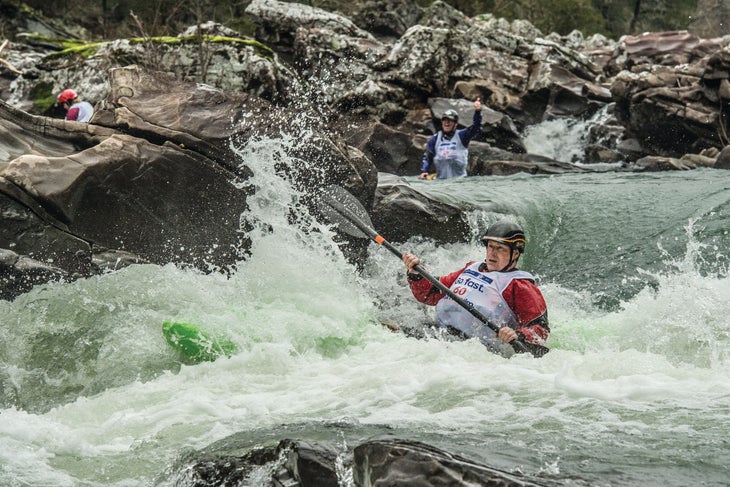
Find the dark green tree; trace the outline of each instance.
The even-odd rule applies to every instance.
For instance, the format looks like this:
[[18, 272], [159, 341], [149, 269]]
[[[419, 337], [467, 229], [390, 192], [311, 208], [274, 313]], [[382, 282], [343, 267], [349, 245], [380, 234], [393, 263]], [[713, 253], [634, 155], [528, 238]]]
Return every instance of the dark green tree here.
[[[552, 32], [566, 34], [576, 28], [585, 34], [602, 33], [616, 39], [625, 34], [634, 34], [646, 31], [680, 30], [693, 28], [705, 35], [725, 35], [730, 17], [730, 0], [443, 0], [469, 16], [488, 13], [511, 20], [520, 19], [528, 20], [546, 34]], [[129, 36], [138, 34], [139, 28], [129, 14], [133, 12], [143, 21], [148, 34], [153, 36], [179, 33], [184, 28], [199, 22], [201, 0], [53, 0], [25, 0], [25, 4], [41, 11], [48, 17], [62, 18], [70, 25], [76, 24], [89, 30], [94, 36], [105, 38]], [[251, 0], [205, 0], [204, 14], [207, 20], [217, 21], [232, 27], [245, 34], [251, 34], [250, 23], [245, 17], [245, 9]], [[367, 0], [286, 0], [341, 13], [350, 16]], [[412, 0], [424, 7], [431, 5], [432, 0]], [[0, 0], [1, 2], [21, 4], [21, 0]]]
[[730, 0], [698, 0], [694, 15], [690, 18], [689, 29], [701, 37], [711, 38], [726, 35], [730, 30]]
[[545, 34], [553, 32], [565, 35], [576, 29], [581, 31], [585, 35], [590, 35], [594, 33], [606, 33], [605, 23], [598, 9], [588, 0], [525, 0], [503, 1], [495, 0], [492, 12], [494, 15], [504, 17], [510, 20], [519, 19], [528, 20]]
[[606, 22], [606, 27], [613, 37], [617, 38], [625, 34], [636, 34], [647, 31], [684, 30], [688, 28], [691, 18], [697, 8], [697, 0], [592, 0]]

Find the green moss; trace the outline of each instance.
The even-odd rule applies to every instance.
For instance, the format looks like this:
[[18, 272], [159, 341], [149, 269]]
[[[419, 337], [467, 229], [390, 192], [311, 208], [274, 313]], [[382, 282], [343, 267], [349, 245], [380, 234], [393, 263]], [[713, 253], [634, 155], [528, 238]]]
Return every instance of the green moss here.
[[[256, 40], [222, 36], [215, 36], [203, 35], [202, 41], [206, 43], [226, 43], [237, 44], [254, 47], [260, 56], [270, 59], [274, 58], [274, 51], [267, 46]], [[153, 43], [168, 44], [172, 45], [177, 44], [198, 44], [201, 40], [198, 36], [193, 35], [184, 37], [161, 36], [146, 38], [130, 38], [128, 42], [139, 44]]]
[[183, 39], [177, 37], [171, 36], [159, 36], [157, 37], [149, 37], [151, 38], [139, 37], [129, 38], [128, 41], [132, 44], [145, 44], [150, 42], [154, 43], [175, 45], [183, 43]]
[[[75, 57], [88, 58], [96, 54], [101, 46], [108, 44], [110, 42], [99, 42], [91, 43], [70, 39], [49, 38], [36, 35], [32, 37], [37, 41], [58, 46], [62, 50], [48, 55], [46, 59], [57, 59], [67, 57]], [[210, 36], [206, 35], [201, 38], [204, 43], [229, 43], [254, 47], [261, 57], [273, 60], [274, 50], [256, 40], [221, 36]], [[173, 36], [158, 36], [156, 37], [135, 37], [127, 39], [131, 44], [163, 44], [167, 45], [198, 44], [201, 40], [196, 36], [177, 37]]]
[[52, 96], [48, 96], [50, 97], [40, 98], [33, 100], [33, 107], [32, 112], [36, 114], [41, 114], [46, 112], [51, 109], [51, 108], [56, 102], [56, 97]]
[[101, 42], [89, 43], [81, 41], [56, 39], [55, 41], [62, 47], [62, 50], [48, 55], [46, 59], [56, 59], [66, 57], [77, 57], [88, 58], [96, 54], [101, 46], [109, 43], [107, 42]]
[[51, 108], [56, 101], [56, 98], [52, 92], [53, 84], [46, 82], [40, 83], [33, 86], [28, 96], [33, 102], [33, 107], [32, 112], [38, 114], [44, 113]]

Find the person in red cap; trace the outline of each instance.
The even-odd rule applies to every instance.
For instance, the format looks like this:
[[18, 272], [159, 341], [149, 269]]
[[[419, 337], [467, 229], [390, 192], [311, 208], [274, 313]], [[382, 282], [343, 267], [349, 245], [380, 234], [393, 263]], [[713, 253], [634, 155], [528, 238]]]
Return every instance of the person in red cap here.
[[69, 120], [81, 122], [88, 122], [94, 114], [94, 108], [90, 103], [81, 99], [75, 90], [71, 89], [65, 89], [57, 96], [57, 102], [67, 110], [65, 120]]

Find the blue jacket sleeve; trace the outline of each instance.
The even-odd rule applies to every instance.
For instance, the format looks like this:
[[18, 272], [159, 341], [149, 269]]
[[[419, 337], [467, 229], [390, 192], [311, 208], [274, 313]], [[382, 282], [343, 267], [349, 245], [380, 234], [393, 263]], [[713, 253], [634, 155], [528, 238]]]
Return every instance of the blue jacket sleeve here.
[[426, 150], [423, 155], [421, 166], [421, 173], [428, 172], [430, 167], [432, 163], [435, 152], [435, 143], [438, 135], [433, 135], [429, 140], [427, 144]]
[[473, 119], [471, 126], [461, 130], [458, 133], [462, 143], [466, 148], [470, 141], [477, 136], [481, 132], [482, 116], [481, 110], [479, 111], [474, 111]]

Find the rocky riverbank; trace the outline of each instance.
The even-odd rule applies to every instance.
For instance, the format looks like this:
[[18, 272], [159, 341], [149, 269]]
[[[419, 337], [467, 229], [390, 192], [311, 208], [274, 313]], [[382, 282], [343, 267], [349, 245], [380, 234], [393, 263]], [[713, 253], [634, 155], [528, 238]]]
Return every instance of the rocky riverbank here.
[[[247, 253], [246, 228], [238, 228], [238, 215], [246, 209], [248, 167], [232, 151], [258, 137], [287, 137], [287, 151], [307, 161], [307, 171], [291, 171], [295, 183], [311, 191], [324, 184], [341, 184], [355, 193], [374, 214], [376, 222], [396, 237], [419, 233], [411, 215], [395, 218], [393, 208], [425, 207], [396, 182], [378, 185], [378, 174], [416, 175], [427, 137], [436, 130], [441, 112], [452, 107], [469, 121], [471, 100], [479, 96], [485, 103], [482, 132], [472, 145], [468, 172], [473, 175], [590, 171], [590, 165], [527, 154], [521, 136], [525, 127], [552, 118], [586, 119], [602, 109], [606, 120], [591, 132], [582, 163], [609, 162], [622, 171], [684, 170], [699, 167], [730, 168], [726, 116], [730, 90], [730, 37], [702, 39], [685, 32], [650, 33], [614, 41], [600, 37], [543, 35], [528, 23], [484, 16], [469, 18], [440, 1], [425, 10], [402, 1], [388, 1], [388, 9], [370, 12], [365, 26], [342, 16], [302, 5], [260, 0], [249, 4], [246, 13], [258, 28], [255, 40], [217, 24], [195, 25], [175, 38], [118, 39], [66, 48], [43, 24], [29, 17], [25, 27], [41, 29], [20, 35], [0, 52], [5, 61], [2, 73], [0, 191], [4, 218], [0, 238], [3, 298], [8, 299], [48, 279], [71, 279], [117, 268], [132, 262], [174, 263], [228, 269]], [[49, 99], [70, 85], [95, 104], [96, 112], [89, 125], [62, 121]], [[455, 209], [428, 202], [429, 236], [445, 241], [463, 238], [464, 219]]]
[[[441, 242], [467, 239], [467, 223], [458, 209], [431, 201], [402, 182], [398, 176], [417, 174], [423, 149], [444, 110], [454, 108], [468, 121], [473, 98], [480, 97], [485, 105], [482, 132], [472, 147], [468, 171], [473, 175], [590, 171], [590, 162], [612, 163], [617, 171], [687, 170], [699, 167], [730, 168], [727, 115], [730, 98], [730, 37], [703, 39], [685, 32], [648, 33], [615, 41], [599, 37], [545, 35], [527, 23], [483, 16], [472, 19], [438, 1], [425, 10], [406, 1], [386, 0], [381, 9], [353, 19], [301, 5], [259, 0], [250, 3], [246, 13], [259, 29], [255, 39], [246, 38], [222, 25], [198, 25], [174, 38], [117, 39], [64, 48], [53, 31], [34, 18], [25, 18], [28, 31], [3, 47], [0, 83], [0, 298], [11, 299], [43, 282], [83, 278], [138, 262], [187, 265], [204, 270], [232, 271], [250, 250], [246, 235], [256, 218], [248, 218], [247, 196], [257, 189], [248, 182], [252, 171], [236, 150], [260, 138], [282, 139], [283, 151], [306, 164], [279, 169], [315, 200], [317, 188], [330, 184], [345, 186], [370, 209], [376, 226], [395, 241], [420, 233]], [[353, 470], [362, 486], [400, 472], [406, 479], [436, 468], [448, 484], [458, 479], [493, 485], [528, 485], [516, 478], [421, 445], [386, 439], [364, 443], [354, 449]], [[218, 484], [269, 458], [288, 458], [277, 475], [282, 485], [323, 485], [337, 481], [336, 460], [326, 445], [284, 441], [278, 449], [232, 460], [226, 451], [190, 463], [200, 476]], [[601, 110], [609, 115], [592, 133], [582, 165], [527, 153], [521, 136], [526, 127], [549, 118], [589, 118]], [[52, 104], [53, 95], [70, 85], [95, 105], [96, 112], [89, 124], [63, 121]], [[349, 247], [356, 260], [365, 242]], [[241, 464], [226, 477], [223, 466]]]

